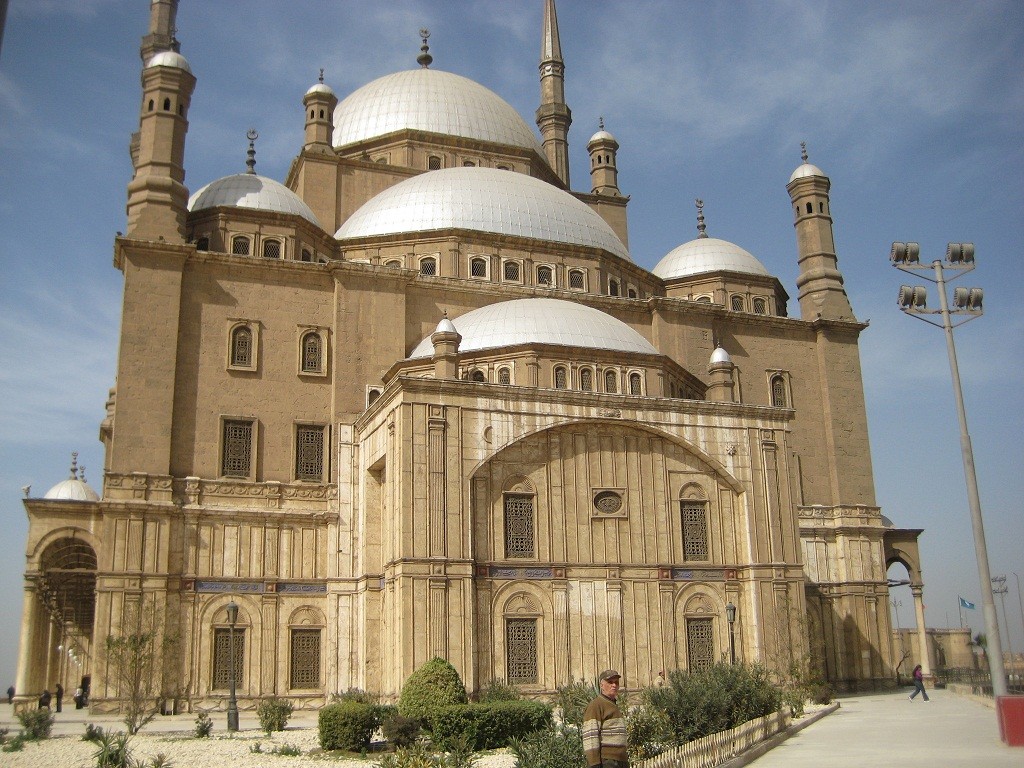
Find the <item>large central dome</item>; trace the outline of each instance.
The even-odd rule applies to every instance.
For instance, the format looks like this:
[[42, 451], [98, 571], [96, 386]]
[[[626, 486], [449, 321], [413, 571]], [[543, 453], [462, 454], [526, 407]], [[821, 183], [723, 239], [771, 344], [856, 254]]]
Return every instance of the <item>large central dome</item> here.
[[474, 167], [429, 171], [404, 181], [380, 193], [355, 211], [334, 236], [340, 239], [453, 229], [463, 229], [599, 248], [629, 260], [628, 251], [607, 223], [591, 208], [567, 192], [527, 175], [509, 171]]
[[469, 79], [444, 71], [421, 68], [384, 76], [360, 88], [341, 101], [335, 109], [333, 143], [339, 148], [405, 129], [411, 129], [513, 146], [535, 151], [544, 159], [544, 152], [533, 132], [514, 108], [489, 89]]

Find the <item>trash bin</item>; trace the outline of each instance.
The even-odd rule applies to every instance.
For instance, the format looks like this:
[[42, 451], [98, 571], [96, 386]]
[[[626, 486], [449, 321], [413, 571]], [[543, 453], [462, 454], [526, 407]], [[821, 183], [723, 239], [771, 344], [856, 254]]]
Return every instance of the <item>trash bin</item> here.
[[996, 706], [1001, 738], [1003, 742], [1010, 746], [1024, 746], [1024, 695], [996, 696]]

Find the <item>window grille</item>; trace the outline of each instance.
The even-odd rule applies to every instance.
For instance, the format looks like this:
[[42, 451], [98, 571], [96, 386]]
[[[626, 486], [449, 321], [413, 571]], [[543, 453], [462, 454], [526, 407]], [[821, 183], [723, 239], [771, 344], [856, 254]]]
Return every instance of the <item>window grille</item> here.
[[323, 477], [324, 455], [324, 426], [315, 426], [301, 425], [297, 428], [296, 439], [296, 479], [305, 480], [321, 481]]
[[301, 370], [305, 373], [321, 373], [323, 370], [323, 357], [322, 340], [320, 334], [314, 331], [305, 334], [302, 338], [302, 361]]
[[689, 669], [691, 673], [709, 669], [714, 663], [714, 649], [712, 619], [707, 618], [699, 619], [686, 619], [686, 626]]
[[474, 258], [471, 262], [471, 276], [478, 278], [487, 278], [487, 261], [483, 258]]
[[609, 370], [605, 372], [605, 391], [609, 393], [617, 393], [617, 372], [613, 370]]
[[504, 385], [509, 385], [511, 382], [511, 373], [509, 368], [500, 368], [498, 371], [498, 383]]
[[582, 368], [579, 373], [580, 387], [581, 391], [593, 391], [593, 376], [592, 371], [588, 368]]
[[253, 360], [253, 335], [251, 329], [246, 326], [241, 326], [234, 329], [232, 333], [231, 346], [231, 365], [241, 367], [251, 367]]
[[291, 671], [290, 688], [295, 689], [316, 689], [320, 687], [321, 651], [321, 629], [291, 629], [291, 654], [290, 663]]
[[282, 243], [277, 240], [263, 240], [263, 257], [268, 258], [277, 259], [281, 258], [282, 252]]
[[249, 477], [251, 472], [253, 428], [253, 421], [224, 420], [223, 429], [223, 444], [222, 475], [230, 477]]
[[519, 263], [515, 261], [506, 261], [503, 266], [504, 279], [507, 281], [519, 281], [521, 272]]
[[507, 660], [506, 679], [509, 684], [534, 684], [538, 683], [537, 658], [537, 619], [506, 619], [506, 646]]
[[534, 534], [533, 495], [524, 495], [506, 494], [504, 498], [505, 533], [505, 553], [507, 558], [529, 558], [534, 557]]
[[432, 258], [426, 258], [420, 261], [420, 274], [426, 276], [435, 276], [437, 273], [437, 267], [436, 260]]
[[741, 312], [744, 311], [744, 300], [743, 296], [737, 295], [733, 295], [730, 300], [732, 310]]
[[233, 255], [250, 255], [250, 242], [248, 238], [243, 236], [235, 236], [232, 240], [232, 249], [231, 251]]
[[573, 270], [569, 272], [569, 287], [572, 289], [576, 289], [581, 290], [585, 288], [585, 280], [584, 273], [579, 270]]
[[547, 266], [540, 266], [537, 270], [537, 281], [539, 285], [553, 285], [553, 271], [551, 267]]
[[[228, 628], [214, 628], [214, 664], [212, 685], [213, 689], [229, 689], [231, 682], [231, 640], [232, 630]], [[236, 627], [233, 631], [234, 646], [233, 651], [234, 676], [236, 687], [241, 687], [244, 679], [244, 649], [245, 629]]]
[[476, 167], [476, 163], [475, 162], [470, 160], [465, 160], [467, 161], [463, 161], [463, 167]]
[[428, 159], [428, 170], [436, 170], [441, 169], [442, 165], [442, 161], [440, 157], [436, 156], [430, 156]]
[[631, 395], [642, 395], [642, 380], [639, 373], [632, 373], [629, 378], [630, 392]]
[[785, 381], [781, 375], [772, 376], [771, 383], [771, 404], [775, 407], [787, 407], [787, 403]]
[[684, 561], [708, 561], [708, 532], [706, 506], [704, 502], [681, 501], [681, 509], [684, 555]]
[[557, 367], [554, 371], [554, 384], [556, 389], [567, 389], [567, 370], [563, 367]]
[[755, 297], [753, 300], [753, 310], [755, 314], [763, 315], [767, 315], [767, 303], [765, 299], [761, 297]]
[[619, 285], [618, 281], [614, 280], [609, 280], [609, 296], [619, 296]]

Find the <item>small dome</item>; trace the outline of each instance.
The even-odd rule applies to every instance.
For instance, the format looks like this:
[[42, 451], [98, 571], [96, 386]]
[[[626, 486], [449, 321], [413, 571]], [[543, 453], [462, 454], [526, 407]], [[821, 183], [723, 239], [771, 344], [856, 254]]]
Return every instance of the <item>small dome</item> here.
[[98, 501], [100, 497], [87, 483], [79, 479], [66, 479], [56, 484], [45, 493], [43, 499], [82, 501]]
[[496, 94], [478, 83], [461, 76], [435, 69], [420, 68], [396, 73], [379, 78], [356, 90], [339, 103], [335, 110], [333, 143], [335, 147], [343, 147], [372, 139], [405, 129], [411, 129], [519, 147], [535, 151], [543, 160], [546, 156], [534, 133], [515, 109]]
[[434, 332], [437, 333], [457, 333], [456, 327], [446, 315], [438, 324]]
[[710, 237], [703, 237], [692, 240], [677, 247], [662, 258], [652, 271], [657, 276], [666, 280], [713, 272], [726, 271], [768, 276], [770, 274], [761, 262], [746, 250], [730, 242]]
[[340, 239], [453, 229], [462, 229], [600, 248], [629, 261], [629, 252], [607, 223], [591, 208], [569, 193], [538, 179], [519, 173], [480, 167], [462, 167], [427, 172], [408, 179], [383, 191], [360, 207], [338, 230], [334, 237]]
[[714, 351], [710, 359], [710, 365], [715, 365], [725, 363], [731, 363], [731, 356], [719, 345]]
[[595, 133], [588, 141], [588, 147], [595, 142], [608, 141], [618, 143], [614, 136], [610, 133], [602, 129]]
[[222, 178], [203, 187], [191, 196], [188, 203], [188, 210], [192, 212], [222, 206], [245, 208], [297, 215], [323, 229], [311, 210], [297, 194], [275, 180], [249, 173], [241, 173]]
[[159, 66], [176, 68], [191, 73], [192, 71], [188, 62], [181, 54], [174, 51], [163, 51], [152, 56], [146, 64], [146, 69]]
[[329, 96], [335, 96], [334, 91], [329, 86], [319, 81], [308, 89], [305, 95], [318, 94], [323, 94]]
[[[500, 302], [471, 311], [457, 318], [459, 331], [462, 336], [460, 351], [465, 352], [526, 344], [548, 344], [576, 348], [599, 349], [653, 355], [659, 354], [655, 347], [636, 331], [621, 321], [597, 309], [570, 301], [544, 298], [532, 298]], [[433, 353], [433, 346], [429, 337], [421, 341], [409, 355], [409, 359], [430, 357]]]
[[826, 174], [818, 167], [808, 162], [805, 162], [797, 167], [792, 174], [789, 181], [791, 182], [798, 179], [813, 176], [826, 177]]

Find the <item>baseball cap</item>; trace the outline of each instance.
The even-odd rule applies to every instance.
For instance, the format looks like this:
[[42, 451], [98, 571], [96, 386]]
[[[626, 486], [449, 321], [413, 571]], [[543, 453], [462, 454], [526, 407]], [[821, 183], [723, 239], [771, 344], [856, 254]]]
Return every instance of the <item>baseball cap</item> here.
[[621, 678], [621, 676], [617, 670], [611, 669], [606, 669], [600, 673], [599, 678], [600, 681], [611, 680], [617, 678]]

